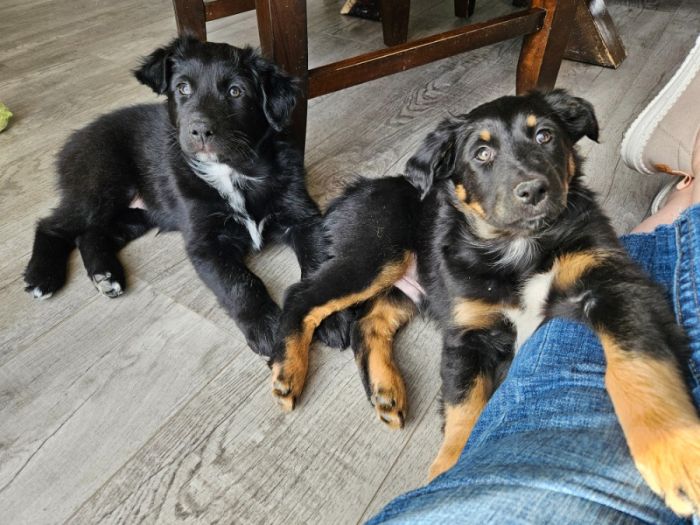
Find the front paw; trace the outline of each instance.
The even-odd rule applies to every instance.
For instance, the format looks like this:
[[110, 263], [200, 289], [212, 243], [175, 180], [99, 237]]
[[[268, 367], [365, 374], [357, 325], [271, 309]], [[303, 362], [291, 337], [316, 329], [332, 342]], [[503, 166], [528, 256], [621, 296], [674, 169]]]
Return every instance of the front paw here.
[[633, 451], [636, 466], [651, 489], [664, 499], [666, 504], [677, 514], [681, 516], [687, 516], [700, 511], [700, 424], [692, 426], [666, 430], [644, 443], [643, 449], [635, 454]]
[[31, 296], [37, 299], [48, 299], [65, 284], [66, 277], [66, 266], [53, 266], [46, 264], [36, 263], [33, 258], [24, 273], [25, 289]]
[[278, 307], [277, 309], [265, 314], [246, 331], [246, 340], [251, 349], [257, 354], [265, 358], [266, 361], [270, 362], [274, 353], [274, 343], [279, 326], [280, 316], [280, 311]]
[[294, 409], [297, 401], [304, 387], [308, 369], [308, 347], [305, 352], [304, 346], [300, 336], [290, 336], [283, 342], [284, 350], [276, 354], [285, 356], [281, 359], [275, 360], [272, 365], [272, 393], [284, 411], [288, 412]]
[[323, 320], [315, 332], [315, 337], [324, 344], [330, 347], [344, 349], [350, 345], [351, 333], [352, 326], [355, 320], [355, 313], [353, 309], [347, 309], [335, 313]]
[[91, 278], [93, 284], [99, 293], [109, 298], [115, 298], [123, 294], [125, 290], [124, 278], [121, 275], [121, 279], [117, 276], [113, 276], [111, 272], [107, 271], [104, 273], [97, 273], [92, 275]]
[[375, 409], [377, 415], [380, 420], [392, 429], [398, 429], [403, 428], [406, 414], [407, 400], [405, 385], [402, 376], [393, 364], [388, 364], [382, 363], [382, 366], [370, 366], [370, 379], [371, 391], [370, 400]]

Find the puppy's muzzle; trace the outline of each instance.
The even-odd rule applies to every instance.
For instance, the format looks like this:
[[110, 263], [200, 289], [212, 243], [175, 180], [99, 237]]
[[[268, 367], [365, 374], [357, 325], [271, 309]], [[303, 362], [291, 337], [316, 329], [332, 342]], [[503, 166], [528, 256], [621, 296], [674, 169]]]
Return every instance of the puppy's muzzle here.
[[544, 204], [548, 197], [548, 193], [549, 185], [546, 180], [538, 178], [522, 182], [516, 185], [513, 191], [514, 196], [517, 202], [527, 207], [540, 207]]
[[207, 120], [197, 120], [191, 122], [188, 127], [189, 136], [191, 143], [200, 149], [204, 150], [209, 143], [211, 142], [215, 135], [213, 127]]

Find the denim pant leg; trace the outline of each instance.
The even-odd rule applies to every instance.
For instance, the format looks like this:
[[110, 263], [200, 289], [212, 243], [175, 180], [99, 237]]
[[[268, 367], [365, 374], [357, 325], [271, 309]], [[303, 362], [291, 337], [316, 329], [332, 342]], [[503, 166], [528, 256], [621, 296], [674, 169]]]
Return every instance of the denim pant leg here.
[[[604, 385], [605, 360], [602, 348], [594, 334], [584, 325], [555, 318], [540, 327], [518, 352], [507, 378], [495, 393], [476, 425], [457, 465], [428, 485], [396, 499], [370, 521], [371, 525], [382, 523], [530, 524], [535, 523], [688, 523], [673, 514], [647, 487], [634, 466]], [[689, 378], [696, 402], [700, 405], [700, 324], [698, 317], [700, 274], [700, 206], [686, 211], [675, 225], [660, 228], [653, 234], [627, 236], [623, 241], [629, 252], [655, 280], [665, 287], [678, 317], [692, 338], [693, 358], [689, 364]]]

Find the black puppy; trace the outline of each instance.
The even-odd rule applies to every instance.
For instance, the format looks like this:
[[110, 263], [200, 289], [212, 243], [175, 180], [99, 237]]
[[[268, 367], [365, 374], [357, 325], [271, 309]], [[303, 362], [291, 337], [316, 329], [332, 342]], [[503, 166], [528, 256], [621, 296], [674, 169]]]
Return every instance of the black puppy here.
[[[134, 76], [157, 93], [167, 95], [167, 104], [133, 106], [106, 115], [71, 136], [57, 159], [61, 202], [51, 215], [38, 223], [31, 260], [24, 274], [27, 291], [37, 298], [48, 298], [65, 284], [67, 257], [77, 245], [89, 275], [100, 292], [109, 297], [117, 297], [125, 291], [125, 274], [116, 254], [123, 246], [155, 226], [164, 231], [179, 230], [184, 235], [188, 254], [197, 271], [241, 329], [253, 351], [269, 358], [280, 312], [261, 280], [245, 266], [244, 257], [268, 240], [279, 240], [293, 247], [304, 275], [319, 265], [324, 256], [319, 231], [320, 213], [306, 191], [302, 155], [283, 134], [298, 95], [297, 82], [250, 48], [239, 49], [225, 44], [205, 43], [184, 36], [146, 57]], [[321, 335], [328, 344], [345, 347], [349, 337], [336, 321]]]
[[408, 272], [414, 259], [430, 313], [441, 323], [444, 336], [441, 365], [444, 442], [430, 470], [431, 478], [450, 468], [457, 460], [480, 413], [509, 366], [514, 350], [547, 318], [562, 316], [585, 322], [599, 335], [607, 360], [606, 384], [635, 462], [647, 482], [679, 515], [700, 508], [700, 423], [680, 370], [688, 355], [687, 341], [667, 304], [664, 293], [629, 259], [590, 190], [584, 186], [575, 144], [584, 135], [597, 140], [598, 126], [592, 107], [586, 101], [559, 91], [501, 98], [481, 106], [466, 115], [442, 122], [408, 163], [405, 177], [363, 181], [348, 190], [328, 211], [325, 222], [334, 257], [291, 289], [285, 302], [281, 324], [283, 335], [273, 358], [273, 394], [289, 409], [304, 388], [308, 344], [315, 327], [330, 313], [362, 301], [370, 301], [356, 327], [353, 346], [367, 391], [380, 417], [395, 428], [403, 423], [405, 404], [404, 384], [390, 354], [394, 333], [414, 314], [413, 302], [391, 285]]

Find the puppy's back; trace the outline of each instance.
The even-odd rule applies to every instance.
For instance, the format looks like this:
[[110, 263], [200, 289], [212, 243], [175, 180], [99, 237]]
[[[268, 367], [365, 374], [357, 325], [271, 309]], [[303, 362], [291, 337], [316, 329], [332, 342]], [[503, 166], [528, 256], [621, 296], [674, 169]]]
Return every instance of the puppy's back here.
[[124, 108], [101, 116], [91, 123], [71, 134], [58, 156], [57, 165], [59, 189], [64, 193], [87, 194], [112, 192], [113, 197], [123, 192], [127, 187], [137, 185], [144, 171], [150, 168], [167, 154], [169, 138], [176, 139], [169, 121], [166, 106], [159, 104], [150, 104]]

